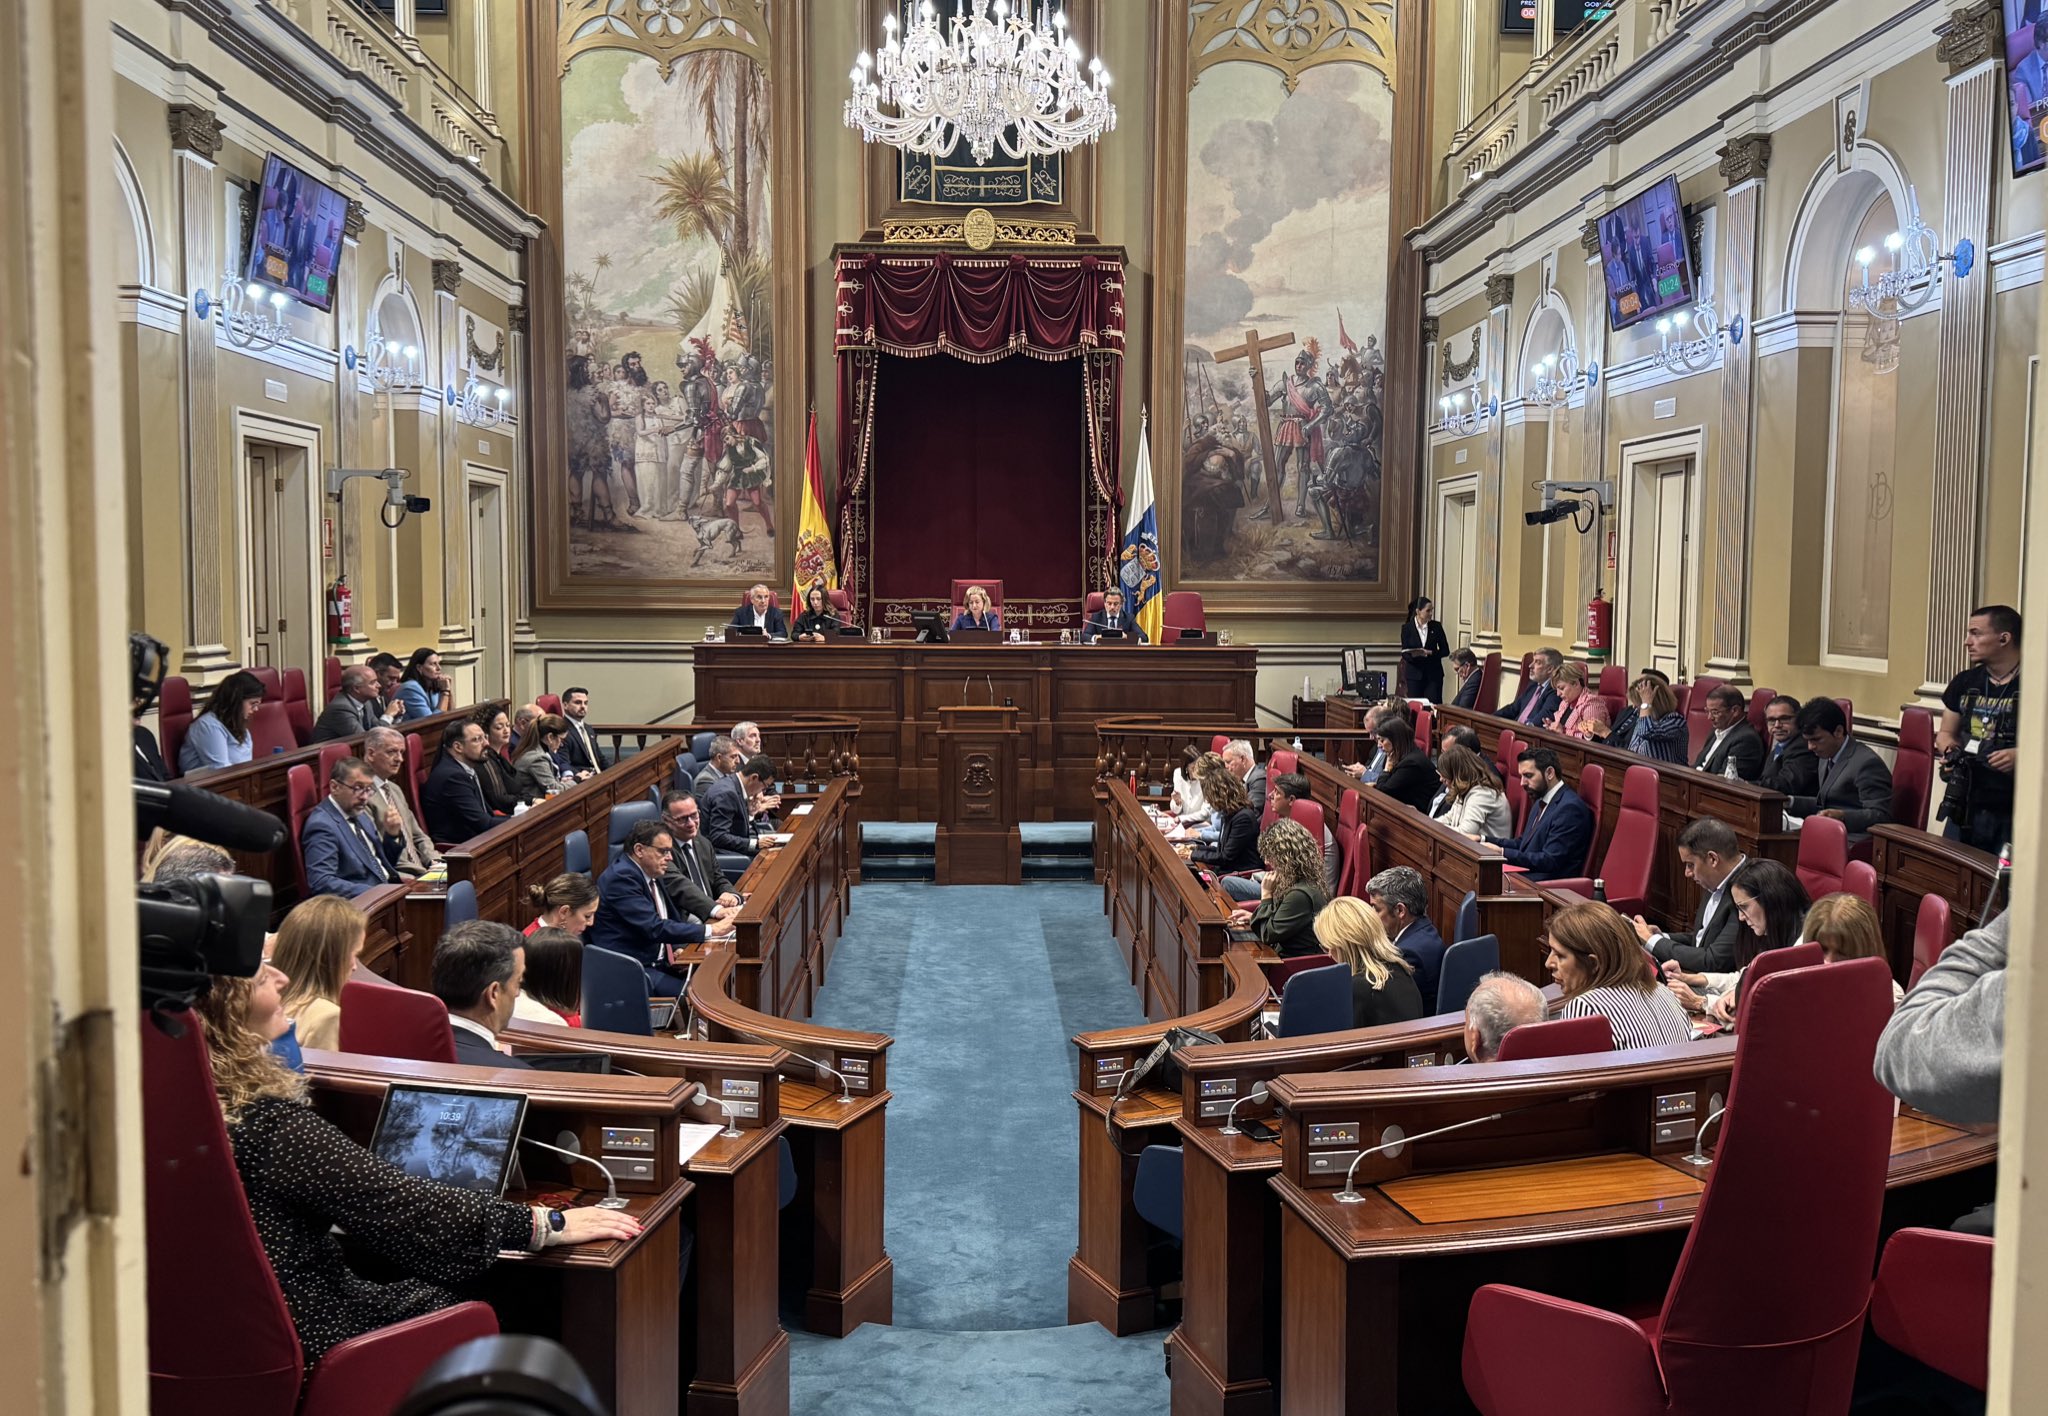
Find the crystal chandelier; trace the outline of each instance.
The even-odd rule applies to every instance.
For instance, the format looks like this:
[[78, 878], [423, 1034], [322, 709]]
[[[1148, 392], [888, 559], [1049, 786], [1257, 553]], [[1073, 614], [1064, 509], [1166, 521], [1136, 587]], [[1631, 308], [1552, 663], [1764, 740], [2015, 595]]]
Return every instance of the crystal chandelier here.
[[987, 164], [999, 147], [1010, 159], [1063, 153], [1113, 130], [1117, 116], [1108, 96], [1110, 76], [1098, 57], [1088, 59], [1084, 77], [1080, 49], [1068, 33], [1065, 14], [1043, 3], [1034, 22], [1025, 10], [1013, 14], [1007, 0], [954, 0], [954, 15], [943, 23], [931, 0], [923, 0], [900, 42], [895, 13], [884, 16], [885, 41], [874, 59], [862, 51], [851, 74], [852, 91], [845, 108], [845, 123], [868, 140], [938, 157], [952, 152], [963, 139], [977, 164]]
[[446, 388], [446, 404], [455, 411], [458, 421], [483, 429], [496, 428], [506, 422], [509, 412], [510, 389], [501, 385], [491, 387], [471, 374], [459, 392], [453, 384]]
[[1499, 398], [1488, 399], [1484, 393], [1484, 380], [1479, 380], [1472, 385], [1470, 408], [1466, 406], [1466, 393], [1462, 391], [1443, 396], [1439, 401], [1440, 410], [1439, 431], [1451, 436], [1463, 437], [1486, 431], [1499, 411]]

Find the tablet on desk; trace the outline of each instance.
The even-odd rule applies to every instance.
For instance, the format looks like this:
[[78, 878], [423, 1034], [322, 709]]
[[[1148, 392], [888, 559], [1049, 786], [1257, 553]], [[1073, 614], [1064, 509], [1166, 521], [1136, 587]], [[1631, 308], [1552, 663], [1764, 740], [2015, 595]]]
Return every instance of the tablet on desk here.
[[1121, 642], [1129, 638], [1125, 631], [1118, 629], [1105, 629], [1098, 632], [1094, 641], [1098, 643]]
[[414, 1176], [502, 1197], [528, 1101], [523, 1093], [404, 1084], [389, 1086], [369, 1147], [375, 1155]]
[[767, 637], [764, 629], [757, 625], [736, 625], [727, 627], [727, 636], [731, 638], [737, 638], [749, 640], [762, 640]]

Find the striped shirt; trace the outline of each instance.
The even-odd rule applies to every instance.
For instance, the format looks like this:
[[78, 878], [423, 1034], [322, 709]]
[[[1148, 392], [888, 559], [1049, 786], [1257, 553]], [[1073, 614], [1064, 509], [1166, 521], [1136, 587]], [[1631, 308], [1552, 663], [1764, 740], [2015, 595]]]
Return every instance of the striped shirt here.
[[1615, 1049], [1656, 1046], [1685, 1042], [1691, 1039], [1691, 1027], [1685, 1013], [1670, 992], [1659, 985], [1646, 994], [1631, 987], [1612, 985], [1592, 989], [1566, 1000], [1558, 1015], [1560, 1019], [1599, 1015], [1609, 1018]]

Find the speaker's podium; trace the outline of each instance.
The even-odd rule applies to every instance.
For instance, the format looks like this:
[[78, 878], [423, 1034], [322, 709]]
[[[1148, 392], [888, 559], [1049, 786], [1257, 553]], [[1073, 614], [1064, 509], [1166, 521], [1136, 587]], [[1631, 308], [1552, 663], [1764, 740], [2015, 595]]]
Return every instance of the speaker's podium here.
[[956, 706], [939, 708], [940, 796], [935, 878], [936, 884], [1021, 884], [1021, 839], [1019, 829], [1018, 758], [1021, 735], [1018, 708], [1011, 706]]

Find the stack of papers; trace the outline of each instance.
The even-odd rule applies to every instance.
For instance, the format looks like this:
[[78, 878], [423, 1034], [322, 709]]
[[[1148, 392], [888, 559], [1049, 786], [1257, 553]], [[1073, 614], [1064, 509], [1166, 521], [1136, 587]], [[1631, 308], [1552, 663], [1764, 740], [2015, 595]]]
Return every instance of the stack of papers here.
[[722, 1127], [717, 1124], [684, 1123], [678, 1126], [680, 1141], [680, 1163], [686, 1168], [694, 1156], [713, 1138], [720, 1134]]

